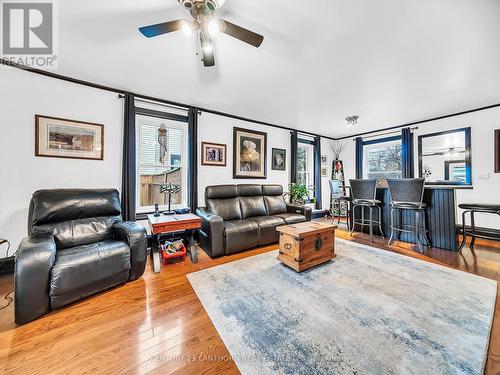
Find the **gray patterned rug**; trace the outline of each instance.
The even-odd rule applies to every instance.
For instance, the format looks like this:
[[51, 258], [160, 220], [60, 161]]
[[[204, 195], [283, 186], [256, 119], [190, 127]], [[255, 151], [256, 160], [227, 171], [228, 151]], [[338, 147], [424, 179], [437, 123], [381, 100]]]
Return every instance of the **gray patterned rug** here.
[[273, 251], [190, 274], [188, 278], [240, 370], [244, 374], [479, 374], [483, 372], [496, 296], [497, 282], [487, 279], [415, 259], [347, 241], [336, 239], [337, 258], [331, 262], [299, 274], [282, 265], [276, 260], [277, 252]]

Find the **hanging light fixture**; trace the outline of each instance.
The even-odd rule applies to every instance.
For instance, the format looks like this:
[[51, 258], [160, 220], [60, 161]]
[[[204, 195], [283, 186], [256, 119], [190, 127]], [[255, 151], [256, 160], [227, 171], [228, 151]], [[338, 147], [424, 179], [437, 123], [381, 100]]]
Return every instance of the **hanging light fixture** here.
[[359, 116], [355, 115], [353, 116], [346, 117], [347, 125], [348, 128], [352, 128], [357, 126], [357, 121], [359, 118]]

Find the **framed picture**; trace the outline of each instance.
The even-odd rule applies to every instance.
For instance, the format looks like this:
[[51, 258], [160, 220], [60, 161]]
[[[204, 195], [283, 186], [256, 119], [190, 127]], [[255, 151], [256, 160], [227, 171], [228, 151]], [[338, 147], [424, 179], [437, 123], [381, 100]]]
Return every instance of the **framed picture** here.
[[326, 167], [322, 167], [321, 170], [321, 177], [326, 177], [328, 176], [327, 169]]
[[266, 178], [267, 174], [267, 133], [234, 127], [233, 130], [233, 178]]
[[327, 155], [321, 155], [321, 163], [322, 165], [326, 165], [327, 163]]
[[206, 142], [201, 142], [201, 148], [202, 158], [201, 163], [202, 165], [211, 166], [220, 166], [225, 167], [227, 163], [226, 162], [226, 155], [227, 147], [225, 144], [221, 144]]
[[286, 171], [286, 150], [284, 149], [280, 149], [272, 148], [272, 159], [271, 166], [272, 170]]
[[69, 158], [78, 159], [103, 160], [104, 150], [104, 125], [39, 115], [35, 115], [35, 155], [43, 157]]

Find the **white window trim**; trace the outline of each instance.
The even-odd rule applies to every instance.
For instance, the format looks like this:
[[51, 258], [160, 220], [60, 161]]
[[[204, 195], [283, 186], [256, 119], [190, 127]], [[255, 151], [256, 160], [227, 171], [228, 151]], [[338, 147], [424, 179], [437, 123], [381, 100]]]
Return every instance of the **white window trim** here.
[[[140, 166], [143, 165], [162, 168], [175, 167], [179, 167], [179, 165], [162, 164], [141, 164], [140, 162], [142, 138], [141, 137], [141, 121], [152, 123], [156, 121], [165, 123], [168, 128], [177, 129], [181, 131], [181, 141], [182, 145], [181, 152], [182, 152], [181, 157], [182, 185], [181, 204], [172, 204], [170, 209], [174, 209], [187, 207], [188, 193], [188, 176], [187, 165], [188, 153], [187, 136], [188, 124], [182, 122], [171, 120], [155, 118], [143, 115], [136, 115], [136, 143], [136, 212], [137, 214], [154, 212], [154, 206], [140, 206]], [[159, 209], [163, 211], [168, 209], [168, 204], [164, 205], [159, 205]]]
[[[400, 144], [403, 142], [400, 140], [389, 140], [387, 141], [386, 141], [371, 145], [363, 146], [363, 178], [366, 179], [368, 178], [368, 174], [370, 173], [369, 168], [368, 158], [369, 152], [366, 152], [367, 147], [369, 149], [372, 145], [374, 149], [375, 148], [377, 147], [382, 148], [385, 146], [395, 144]], [[397, 170], [392, 171], [388, 170], [383, 171], [383, 173], [388, 173], [386, 174], [395, 173], [402, 173], [402, 169], [401, 171]]]

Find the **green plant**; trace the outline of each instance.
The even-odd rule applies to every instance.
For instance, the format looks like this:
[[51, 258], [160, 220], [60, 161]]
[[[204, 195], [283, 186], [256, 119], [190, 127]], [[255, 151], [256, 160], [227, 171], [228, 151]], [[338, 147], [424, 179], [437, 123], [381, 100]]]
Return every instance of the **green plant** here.
[[289, 190], [286, 194], [285, 192], [285, 197], [288, 196], [290, 200], [290, 203], [297, 204], [304, 204], [309, 195], [309, 191], [310, 192], [315, 190], [312, 188], [307, 188], [306, 185], [302, 184], [295, 183], [291, 183], [290, 185], [289, 183]]

